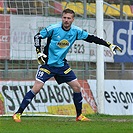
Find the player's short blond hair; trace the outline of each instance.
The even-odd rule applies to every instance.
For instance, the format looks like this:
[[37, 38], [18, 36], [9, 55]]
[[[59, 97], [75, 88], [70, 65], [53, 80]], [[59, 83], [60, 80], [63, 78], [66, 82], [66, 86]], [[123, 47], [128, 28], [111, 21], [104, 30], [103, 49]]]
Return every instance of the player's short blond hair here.
[[73, 14], [73, 17], [75, 17], [75, 12], [72, 10], [68, 8], [66, 10], [65, 8], [62, 12], [62, 16], [65, 12], [65, 14], [68, 13]]

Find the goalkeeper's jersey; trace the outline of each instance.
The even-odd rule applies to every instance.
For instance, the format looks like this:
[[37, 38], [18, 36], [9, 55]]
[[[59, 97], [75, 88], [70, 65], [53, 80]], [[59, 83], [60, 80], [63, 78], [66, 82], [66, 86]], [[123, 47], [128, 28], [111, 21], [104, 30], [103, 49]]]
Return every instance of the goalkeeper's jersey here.
[[78, 27], [72, 24], [70, 30], [67, 31], [62, 28], [62, 23], [58, 23], [49, 26], [41, 30], [40, 33], [43, 39], [44, 38], [48, 38], [47, 40], [47, 44], [44, 49], [44, 52], [48, 57], [47, 63], [49, 66], [60, 67], [64, 66], [64, 62], [65, 62], [66, 55], [71, 47], [75, 41], [75, 40], [79, 40], [86, 39], [88, 35], [88, 32], [85, 31]]

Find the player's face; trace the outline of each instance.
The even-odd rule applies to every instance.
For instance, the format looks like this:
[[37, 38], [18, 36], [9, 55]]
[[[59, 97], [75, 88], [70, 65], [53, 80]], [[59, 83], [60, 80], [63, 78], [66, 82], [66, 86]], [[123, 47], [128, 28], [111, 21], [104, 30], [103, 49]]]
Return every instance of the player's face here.
[[74, 18], [73, 14], [67, 13], [63, 13], [62, 18], [63, 28], [67, 30], [69, 30], [73, 21], [74, 21]]

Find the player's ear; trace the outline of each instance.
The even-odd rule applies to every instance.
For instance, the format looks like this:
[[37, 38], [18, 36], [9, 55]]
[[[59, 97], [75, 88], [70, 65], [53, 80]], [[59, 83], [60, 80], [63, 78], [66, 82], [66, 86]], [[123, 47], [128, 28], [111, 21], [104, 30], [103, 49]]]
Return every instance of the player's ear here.
[[73, 16], [73, 20], [72, 23], [74, 21], [74, 17]]

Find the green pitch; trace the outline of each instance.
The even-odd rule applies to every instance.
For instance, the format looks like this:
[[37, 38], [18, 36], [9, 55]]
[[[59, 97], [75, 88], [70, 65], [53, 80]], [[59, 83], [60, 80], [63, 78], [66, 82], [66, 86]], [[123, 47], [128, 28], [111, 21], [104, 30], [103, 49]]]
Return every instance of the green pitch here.
[[91, 120], [91, 122], [77, 122], [76, 123], [75, 118], [71, 118], [65, 117], [66, 118], [60, 117], [22, 117], [22, 122], [20, 123], [15, 123], [12, 119], [12, 117], [0, 117], [0, 133], [132, 133], [133, 131], [133, 116], [118, 116], [100, 115], [88, 115], [87, 118], [88, 116]]

